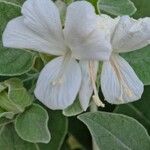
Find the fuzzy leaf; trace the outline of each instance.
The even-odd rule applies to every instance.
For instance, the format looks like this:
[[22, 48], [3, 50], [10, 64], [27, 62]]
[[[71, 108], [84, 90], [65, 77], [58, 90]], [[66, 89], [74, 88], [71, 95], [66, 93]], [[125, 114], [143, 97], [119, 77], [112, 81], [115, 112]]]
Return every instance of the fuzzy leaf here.
[[51, 141], [47, 144], [39, 144], [40, 149], [43, 150], [60, 150], [61, 147], [63, 143], [65, 137], [67, 133], [68, 127], [68, 122], [67, 118], [63, 116], [61, 111], [54, 111], [48, 110], [48, 113], [50, 117], [49, 121], [48, 126], [51, 132], [51, 137], [52, 137]]
[[12, 124], [9, 125], [1, 127], [0, 132], [0, 149], [3, 150], [38, 150], [38, 146], [34, 144], [26, 142], [19, 138], [14, 129]]
[[39, 105], [37, 104], [33, 104], [30, 108], [23, 113], [17, 116], [16, 120], [15, 121], [15, 129], [17, 133], [23, 140], [34, 143], [47, 143], [49, 142], [51, 137], [48, 128], [48, 120], [49, 118], [46, 110]]
[[125, 15], [133, 15], [136, 11], [136, 6], [135, 8], [134, 3], [129, 0], [100, 0], [100, 5], [99, 3], [100, 10], [101, 10], [109, 14], [117, 16], [120, 15], [120, 16]]
[[104, 112], [97, 112], [93, 113], [86, 113], [79, 116], [79, 119], [86, 124], [90, 131], [92, 136], [100, 149], [103, 150], [108, 150], [106, 149], [113, 150], [132, 150], [141, 150], [141, 149], [145, 150], [149, 150], [150, 146], [150, 138], [147, 132], [143, 126], [134, 119], [123, 115], [117, 114], [108, 113]]
[[149, 110], [150, 102], [150, 96], [149, 92], [150, 90], [150, 86], [146, 86], [144, 90], [143, 96], [142, 96], [141, 100], [137, 101], [133, 103], [126, 104], [117, 106], [114, 112], [127, 115], [136, 119], [142, 124], [144, 125], [149, 132], [150, 134], [150, 108]]
[[17, 78], [14, 78], [7, 80], [1, 83], [0, 85], [4, 86], [3, 90], [1, 90], [0, 95], [0, 106], [2, 110], [4, 110], [1, 115], [7, 117], [11, 118], [12, 115], [13, 117], [13, 114], [16, 114], [24, 111], [26, 107], [30, 106], [32, 103], [33, 99], [27, 91], [23, 86], [22, 82], [18, 79]]

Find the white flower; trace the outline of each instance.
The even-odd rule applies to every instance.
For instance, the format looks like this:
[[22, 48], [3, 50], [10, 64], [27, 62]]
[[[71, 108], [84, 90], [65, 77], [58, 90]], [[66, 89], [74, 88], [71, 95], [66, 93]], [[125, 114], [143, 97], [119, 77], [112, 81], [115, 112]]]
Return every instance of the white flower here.
[[99, 26], [106, 32], [108, 37], [110, 37], [110, 39], [112, 47], [112, 54], [109, 61], [104, 61], [102, 69], [101, 78], [101, 85], [102, 91], [106, 100], [111, 103], [114, 104], [121, 104], [131, 102], [140, 99], [143, 92], [143, 84], [139, 79], [131, 67], [126, 60], [125, 60], [118, 54], [121, 53], [128, 52], [136, 50], [144, 47], [148, 45], [150, 40], [150, 18], [147, 18], [136, 20], [127, 16], [119, 17], [115, 19], [113, 19], [103, 14], [100, 18], [100, 22]]
[[[96, 75], [96, 71], [94, 71], [97, 65], [93, 60], [108, 60], [111, 53], [111, 47], [110, 43], [106, 39], [105, 32], [104, 32], [97, 28], [99, 17], [95, 13], [93, 6], [89, 3], [84, 1], [76, 2], [72, 3], [67, 9], [67, 11], [64, 30], [62, 27], [59, 12], [57, 7], [52, 1], [48, 0], [27, 0], [24, 4], [22, 8], [22, 12], [23, 16], [16, 18], [9, 22], [4, 32], [3, 37], [3, 43], [5, 47], [22, 48], [31, 49], [40, 52], [56, 55], [61, 57], [56, 58], [47, 64], [44, 68], [40, 74], [36, 87], [35, 92], [35, 96], [44, 104], [48, 107], [52, 109], [63, 109], [67, 107], [72, 104], [76, 97], [79, 91], [80, 103], [85, 111], [87, 107], [94, 88], [95, 89], [95, 85], [94, 80]], [[95, 90], [94, 98], [97, 96], [97, 91]], [[80, 60], [79, 63], [75, 59]]]

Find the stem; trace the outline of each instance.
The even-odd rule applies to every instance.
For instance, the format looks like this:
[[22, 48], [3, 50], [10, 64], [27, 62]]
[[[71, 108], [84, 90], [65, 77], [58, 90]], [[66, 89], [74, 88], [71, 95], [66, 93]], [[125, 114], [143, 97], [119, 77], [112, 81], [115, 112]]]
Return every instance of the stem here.
[[[98, 107], [97, 106], [94, 102], [93, 100], [91, 103], [90, 110], [90, 112], [97, 112], [98, 111]], [[94, 139], [92, 137], [92, 149], [95, 150], [100, 150], [96, 143]]]

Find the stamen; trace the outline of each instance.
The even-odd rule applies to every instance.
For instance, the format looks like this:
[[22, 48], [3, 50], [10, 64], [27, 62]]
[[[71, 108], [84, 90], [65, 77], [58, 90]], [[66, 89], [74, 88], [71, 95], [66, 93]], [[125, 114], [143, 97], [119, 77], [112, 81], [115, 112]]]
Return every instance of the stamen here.
[[119, 81], [121, 85], [121, 93], [119, 97], [119, 100], [123, 101], [123, 92], [124, 92], [130, 97], [134, 94], [132, 92], [126, 83], [123, 78], [123, 76], [118, 65], [114, 59], [112, 59], [112, 67], [113, 65], [119, 79]]
[[94, 63], [95, 62], [91, 61], [89, 63], [89, 72], [91, 80], [94, 93], [93, 97], [92, 95], [93, 100], [98, 107], [101, 107], [99, 106], [104, 107], [105, 107], [104, 103], [100, 100], [96, 86], [95, 81], [95, 72], [93, 68], [94, 68]]
[[57, 75], [57, 77], [56, 75], [51, 83], [53, 86], [58, 85], [59, 85], [63, 84], [64, 80], [64, 79], [63, 75], [67, 67], [67, 63], [68, 65], [71, 59], [71, 53], [69, 52], [67, 52], [66, 55], [65, 55], [63, 60], [59, 71]]
[[95, 101], [95, 103], [98, 107], [102, 106], [100, 107], [105, 107], [105, 104], [100, 101], [102, 100], [98, 99], [100, 98], [96, 96], [98, 95], [94, 95], [92, 96], [94, 103]]

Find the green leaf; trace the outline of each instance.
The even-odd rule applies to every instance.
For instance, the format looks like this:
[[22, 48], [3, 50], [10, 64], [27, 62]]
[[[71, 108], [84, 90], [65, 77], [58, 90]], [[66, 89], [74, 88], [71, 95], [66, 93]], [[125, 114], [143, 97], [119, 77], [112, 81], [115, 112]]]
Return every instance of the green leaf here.
[[[21, 9], [18, 7], [13, 6], [5, 3], [1, 0], [0, 1], [0, 34], [1, 36], [9, 20], [10, 21], [12, 19], [21, 15]], [[0, 38], [0, 41], [2, 41], [2, 35]]]
[[132, 150], [149, 150], [150, 146], [150, 138], [147, 132], [143, 126], [134, 119], [123, 115], [117, 114], [108, 113], [104, 112], [97, 112], [93, 113], [86, 113], [78, 117], [80, 120], [86, 124], [90, 131], [92, 136], [100, 149], [103, 150]]
[[77, 115], [83, 112], [83, 108], [82, 110], [79, 100], [77, 100], [79, 99], [75, 100], [73, 104], [64, 110], [63, 109], [63, 113], [65, 116], [69, 116], [68, 117]]
[[39, 144], [40, 149], [43, 150], [60, 150], [61, 147], [63, 143], [65, 137], [67, 133], [68, 126], [68, 122], [67, 118], [63, 116], [61, 111], [52, 111], [48, 110], [49, 115], [50, 119], [49, 120], [49, 124], [48, 124], [51, 134], [52, 139], [51, 140], [48, 144]]
[[123, 114], [127, 115], [136, 119], [146, 127], [149, 133], [150, 133], [150, 107], [149, 109], [150, 103], [150, 96], [149, 92], [150, 90], [150, 86], [146, 86], [144, 90], [143, 96], [142, 96], [141, 100], [137, 101], [137, 102], [121, 105], [117, 106], [115, 110], [114, 111], [114, 112]]
[[0, 0], [0, 2], [5, 3], [5, 4], [14, 6], [19, 7], [23, 4], [25, 0]]
[[56, 56], [44, 54], [45, 53], [39, 53], [41, 59], [45, 65], [53, 59], [57, 57]]
[[17, 104], [16, 106], [14, 102], [13, 104], [13, 100], [12, 102], [8, 97], [8, 96], [7, 92], [3, 91], [5, 92], [1, 92], [0, 95], [0, 107], [6, 111], [2, 112], [2, 116], [8, 117], [6, 116], [8, 115], [4, 113], [6, 112], [9, 113], [7, 112], [11, 112], [15, 114], [16, 114], [20, 112], [21, 112], [19, 108], [18, 109]]
[[5, 126], [3, 126], [0, 130], [0, 149], [3, 150], [38, 150], [38, 146], [34, 144], [26, 142], [20, 139], [16, 133], [14, 129], [12, 124], [9, 125]]
[[[25, 73], [29, 71], [33, 66], [35, 62], [36, 56], [36, 54], [34, 53], [28, 52], [24, 50], [20, 50], [5, 48], [2, 47], [2, 35], [0, 38], [0, 75], [3, 76], [11, 76], [20, 75]], [[3, 4], [0, 0], [0, 34], [1, 36], [8, 22], [9, 21], [13, 18], [14, 18], [20, 15], [20, 8], [4, 3]]]
[[0, 109], [0, 118], [5, 117], [9, 119], [12, 119], [14, 117], [15, 113], [11, 112], [6, 112], [5, 110], [1, 110], [1, 107]]
[[148, 46], [144, 48], [143, 49], [127, 53], [121, 55], [129, 62], [129, 63], [135, 71], [140, 79], [142, 80], [145, 85], [150, 85], [150, 46]]
[[30, 108], [23, 113], [17, 116], [16, 120], [15, 121], [15, 128], [17, 133], [23, 140], [34, 143], [47, 143], [49, 142], [51, 137], [50, 138], [50, 133], [48, 129], [48, 120], [49, 118], [46, 110], [39, 105], [35, 104], [33, 104]]
[[127, 15], [133, 15], [136, 11], [136, 6], [135, 8], [134, 3], [129, 0], [100, 0], [100, 6], [99, 4], [100, 10], [101, 10], [109, 14], [117, 16], [120, 15], [118, 16]]
[[[4, 85], [5, 87], [2, 92], [2, 90], [1, 89], [0, 96], [0, 107], [5, 111], [2, 111], [3, 116], [7, 116], [5, 117], [11, 116], [8, 118], [12, 118], [10, 117], [14, 115], [12, 114], [16, 114], [24, 111], [26, 107], [30, 106], [32, 104], [33, 98], [31, 96], [23, 86], [22, 82], [18, 79], [17, 78], [13, 78], [8, 80], [7, 80], [1, 83], [0, 85]], [[7, 86], [7, 90], [6, 88]]]
[[1, 92], [7, 88], [3, 83], [0, 83], [0, 92]]
[[14, 121], [3, 117], [1, 118], [0, 119], [0, 128], [1, 128], [7, 125], [8, 124], [12, 123]]
[[11, 99], [16, 105], [20, 107], [19, 109], [23, 112], [25, 109], [27, 107], [31, 105], [33, 101], [33, 98], [27, 91], [23, 86], [22, 82], [18, 79], [17, 78], [13, 78], [8, 80], [7, 79], [4, 83], [8, 88], [8, 95], [9, 99]]
[[135, 18], [146, 17], [146, 16], [150, 16], [150, 11], [149, 13], [150, 7], [150, 0], [132, 0], [134, 3], [137, 9], [137, 11], [134, 15]]
[[101, 0], [85, 0], [91, 3], [95, 8], [96, 13], [99, 14], [100, 14], [100, 12], [99, 5]]

